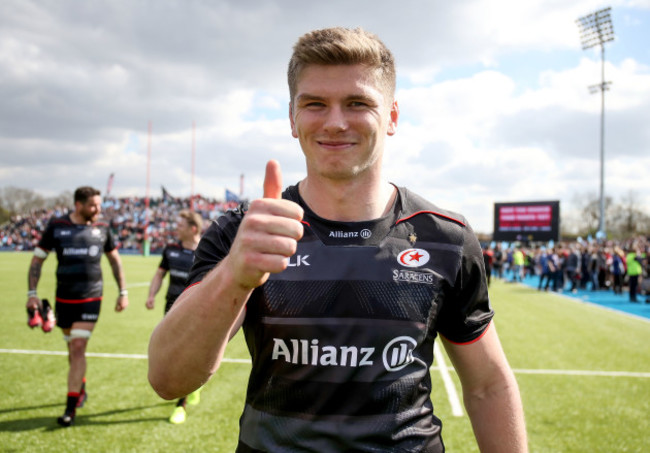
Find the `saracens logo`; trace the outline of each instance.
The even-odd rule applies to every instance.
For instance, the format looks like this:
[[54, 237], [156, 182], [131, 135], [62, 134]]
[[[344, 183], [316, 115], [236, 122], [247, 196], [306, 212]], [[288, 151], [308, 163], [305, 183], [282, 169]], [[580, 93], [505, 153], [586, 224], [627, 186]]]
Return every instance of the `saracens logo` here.
[[397, 260], [399, 264], [405, 267], [412, 268], [420, 267], [424, 265], [429, 261], [430, 257], [429, 253], [425, 250], [417, 248], [412, 248], [403, 251], [397, 256]]

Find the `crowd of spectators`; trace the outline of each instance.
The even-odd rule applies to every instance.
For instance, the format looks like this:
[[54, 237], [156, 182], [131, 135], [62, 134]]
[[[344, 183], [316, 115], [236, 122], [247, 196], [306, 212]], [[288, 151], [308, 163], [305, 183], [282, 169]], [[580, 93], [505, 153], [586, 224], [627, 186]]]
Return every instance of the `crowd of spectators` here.
[[[486, 244], [484, 250], [488, 279], [493, 277], [513, 281], [521, 281], [525, 278], [535, 276], [539, 278], [538, 289], [547, 291], [610, 290], [621, 295], [625, 290], [633, 298], [630, 289], [638, 288], [638, 292], [650, 298], [650, 242], [645, 236], [621, 240], [581, 240], [566, 242], [541, 244], [497, 243]], [[175, 222], [181, 209], [195, 209], [206, 221], [204, 226], [227, 210], [236, 207], [236, 202], [224, 202], [197, 196], [192, 199], [167, 197], [149, 199], [149, 205], [143, 197], [104, 198], [101, 220], [109, 224], [122, 253], [142, 254], [146, 251], [153, 254], [161, 253], [166, 244], [175, 240]], [[69, 208], [57, 207], [52, 209], [42, 209], [12, 217], [10, 221], [0, 227], [0, 250], [30, 251], [36, 246], [50, 218], [66, 214]], [[634, 274], [640, 267], [640, 273]]]
[[[192, 198], [181, 198], [163, 197], [150, 199], [148, 209], [146, 199], [141, 197], [114, 198], [108, 197], [103, 200], [100, 221], [108, 223], [117, 241], [121, 253], [143, 253], [145, 249], [145, 232], [148, 244], [148, 252], [154, 254], [161, 253], [165, 245], [174, 241], [175, 222], [181, 209], [192, 209], [201, 214], [207, 227], [209, 220], [213, 220], [227, 210], [237, 206], [236, 202], [224, 202], [199, 196]], [[30, 251], [36, 246], [50, 218], [64, 215], [72, 209], [67, 207], [57, 207], [50, 209], [39, 209], [28, 213], [12, 216], [9, 222], [0, 226], [0, 251]]]
[[628, 293], [630, 302], [639, 302], [637, 296], [645, 294], [647, 303], [650, 303], [650, 240], [646, 237], [641, 236], [624, 240], [579, 240], [568, 242], [530, 245], [516, 244], [486, 244], [484, 248], [484, 257], [489, 278], [494, 277], [514, 282], [533, 277], [538, 277], [537, 288], [541, 291], [569, 291], [574, 293], [579, 290], [600, 291], [612, 291], [616, 294]]

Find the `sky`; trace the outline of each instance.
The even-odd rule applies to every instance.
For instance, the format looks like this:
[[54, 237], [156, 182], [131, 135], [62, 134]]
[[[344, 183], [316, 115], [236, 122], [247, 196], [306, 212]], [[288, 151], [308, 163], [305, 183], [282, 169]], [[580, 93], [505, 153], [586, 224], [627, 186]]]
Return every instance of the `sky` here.
[[85, 2], [69, 0], [2, 0], [0, 10], [0, 187], [29, 188], [48, 198], [87, 184], [106, 192], [109, 175], [114, 174], [111, 196], [160, 196], [162, 185], [174, 196], [200, 195], [223, 199], [225, 188], [239, 194], [242, 174], [244, 198], [261, 197], [265, 163], [272, 158], [280, 161], [285, 186], [298, 182], [306, 173], [300, 146], [290, 133], [286, 68], [295, 40], [310, 30], [332, 26], [361, 27], [378, 35], [396, 56], [398, 78], [396, 97], [401, 110], [397, 133], [386, 140], [384, 178], [398, 185], [406, 186], [443, 208], [462, 213], [477, 232], [492, 233], [494, 202], [560, 200], [563, 216], [599, 196], [601, 94], [590, 94], [588, 87], [601, 83], [601, 47], [582, 50], [576, 19], [610, 6], [615, 39], [605, 45], [605, 79], [612, 82], [605, 96], [605, 194], [617, 201], [632, 197], [641, 208], [650, 211], [650, 0], [612, 0], [607, 3], [590, 0], [476, 0], [440, 1], [332, 0], [325, 2], [301, 0], [101, 0]]

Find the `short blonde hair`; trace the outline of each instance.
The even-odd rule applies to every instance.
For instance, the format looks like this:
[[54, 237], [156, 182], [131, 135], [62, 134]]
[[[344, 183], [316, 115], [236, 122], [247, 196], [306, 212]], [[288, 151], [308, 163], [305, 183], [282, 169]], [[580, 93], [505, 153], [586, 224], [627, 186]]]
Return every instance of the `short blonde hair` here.
[[183, 210], [179, 212], [179, 217], [185, 219], [189, 226], [193, 226], [197, 228], [199, 233], [201, 233], [203, 225], [203, 220], [202, 216], [198, 213], [194, 211]]
[[288, 66], [288, 82], [291, 100], [293, 102], [301, 72], [309, 65], [350, 65], [361, 64], [376, 69], [379, 83], [390, 97], [394, 96], [396, 81], [395, 61], [391, 52], [377, 36], [360, 28], [350, 29], [337, 27], [312, 31], [302, 36], [293, 47], [293, 53]]

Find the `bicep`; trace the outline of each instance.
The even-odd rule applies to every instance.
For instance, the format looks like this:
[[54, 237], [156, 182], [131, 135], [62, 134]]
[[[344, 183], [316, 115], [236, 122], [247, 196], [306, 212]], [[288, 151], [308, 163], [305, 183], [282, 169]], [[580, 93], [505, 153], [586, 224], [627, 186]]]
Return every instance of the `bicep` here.
[[110, 263], [113, 264], [120, 263], [120, 258], [119, 253], [117, 249], [114, 249], [110, 251], [105, 253], [106, 256]]
[[478, 340], [467, 344], [456, 344], [442, 337], [443, 344], [460, 380], [464, 390], [472, 391], [488, 387], [510, 375], [511, 371], [502, 347], [493, 322], [492, 322]]

